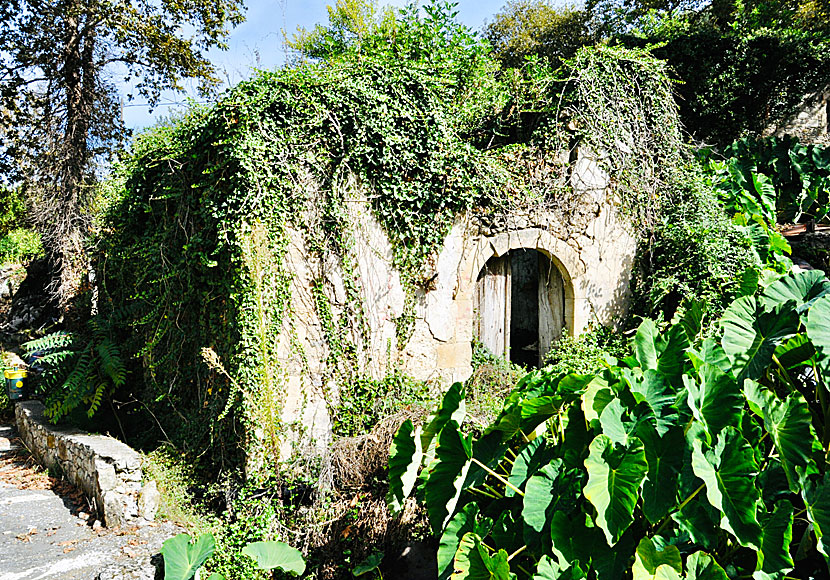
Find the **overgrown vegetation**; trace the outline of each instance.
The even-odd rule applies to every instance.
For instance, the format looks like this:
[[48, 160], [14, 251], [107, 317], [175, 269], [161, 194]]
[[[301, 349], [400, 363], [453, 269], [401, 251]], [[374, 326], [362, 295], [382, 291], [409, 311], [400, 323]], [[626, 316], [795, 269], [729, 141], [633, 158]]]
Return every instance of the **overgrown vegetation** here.
[[28, 229], [18, 228], [10, 231], [0, 239], [0, 264], [13, 263], [22, 263], [41, 255], [43, 250], [41, 243], [40, 236], [32, 230]]
[[[497, 212], [529, 204], [556, 205], [559, 191], [571, 190], [565, 166], [538, 161], [569, 149], [578, 137], [562, 129], [557, 115], [567, 110], [588, 144], [597, 146], [615, 136], [629, 140], [630, 150], [612, 149], [599, 162], [618, 178], [622, 207], [641, 231], [653, 221], [667, 195], [674, 166], [683, 155], [665, 68], [643, 51], [604, 47], [583, 51], [560, 73], [536, 64], [503, 76], [480, 39], [455, 22], [452, 6], [436, 2], [420, 13], [412, 7], [397, 14], [393, 33], [379, 25], [314, 62], [310, 61], [242, 83], [210, 109], [194, 109], [180, 119], [140, 136], [116, 174], [114, 189], [122, 192], [110, 208], [101, 244], [103, 317], [128, 305], [136, 315], [119, 326], [124, 352], [142, 364], [133, 377], [143, 377], [144, 390], [119, 393], [138, 413], [151, 408], [165, 433], [186, 452], [210, 446], [210, 469], [230, 469], [246, 456], [250, 473], [273, 473], [285, 427], [279, 422], [283, 377], [277, 353], [282, 335], [297, 366], [310, 365], [292, 320], [299, 306], [291, 301], [291, 275], [283, 265], [290, 244], [301, 244], [316, 266], [310, 300], [322, 326], [327, 352], [320, 380], [332, 413], [365, 407], [378, 389], [411, 387], [361, 379], [367, 355], [364, 314], [355, 269], [352, 204], [363, 197], [391, 240], [393, 261], [410, 293], [430, 280], [429, 261], [458, 215], [475, 206]], [[356, 433], [372, 421], [343, 412], [337, 419], [341, 434]], [[227, 369], [226, 376], [197, 362], [203, 347], [211, 347]], [[338, 297], [329, 267], [333, 263], [342, 277], [346, 301]], [[326, 393], [328, 381], [336, 381], [341, 393], [340, 401]], [[594, 118], [608, 102], [615, 103], [608, 115]], [[642, 151], [654, 162], [634, 163]]]
[[647, 319], [639, 326], [630, 357], [608, 360], [600, 372], [581, 375], [540, 370], [526, 376], [508, 398], [501, 414], [479, 437], [464, 436], [461, 426], [465, 415], [463, 387], [456, 383], [430, 420], [417, 431], [406, 421], [395, 437], [390, 463], [390, 507], [395, 511], [416, 486], [440, 543], [438, 554], [439, 578], [472, 578], [481, 573], [508, 578], [623, 578], [669, 577], [674, 578], [781, 577], [795, 570], [795, 577], [817, 577], [826, 574], [824, 529], [830, 504], [829, 466], [824, 451], [830, 432], [827, 426], [828, 358], [830, 347], [824, 322], [830, 313], [830, 285], [819, 270], [785, 275], [732, 302], [718, 322], [715, 333], [704, 339], [704, 310], [699, 303], [686, 303], [683, 315], [665, 327]]

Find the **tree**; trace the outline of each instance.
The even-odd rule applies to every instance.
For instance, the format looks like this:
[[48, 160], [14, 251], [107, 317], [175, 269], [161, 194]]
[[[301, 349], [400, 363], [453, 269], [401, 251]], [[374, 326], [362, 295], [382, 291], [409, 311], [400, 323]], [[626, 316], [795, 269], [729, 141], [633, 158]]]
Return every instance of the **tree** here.
[[589, 14], [585, 11], [572, 6], [554, 7], [544, 0], [509, 0], [492, 22], [487, 22], [483, 35], [491, 43], [496, 54], [505, 67], [520, 67], [526, 55], [535, 55], [556, 61], [572, 57], [580, 47], [594, 43], [597, 39], [588, 28]]
[[114, 79], [137, 80], [138, 94], [155, 106], [163, 90], [181, 90], [183, 79], [198, 79], [200, 92], [207, 93], [218, 85], [215, 71], [203, 52], [212, 47], [226, 48], [225, 40], [230, 29], [244, 20], [242, 0], [54, 0], [0, 0], [0, 106], [4, 123], [0, 130], [0, 170], [6, 183], [22, 186], [29, 196], [54, 276], [51, 291], [63, 307], [78, 290], [86, 266], [84, 240], [89, 227], [96, 172], [124, 135], [118, 94]]

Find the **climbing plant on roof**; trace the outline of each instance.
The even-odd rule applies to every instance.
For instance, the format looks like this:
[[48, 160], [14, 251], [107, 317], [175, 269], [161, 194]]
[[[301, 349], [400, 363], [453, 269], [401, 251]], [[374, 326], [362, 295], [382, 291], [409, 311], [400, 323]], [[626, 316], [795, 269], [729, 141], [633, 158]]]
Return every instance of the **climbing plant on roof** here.
[[[314, 304], [320, 318], [331, 317], [325, 337], [343, 356], [329, 357], [328, 368], [339, 381], [360, 368], [355, 354], [361, 347], [361, 301], [355, 270], [349, 203], [365, 203], [390, 239], [394, 264], [410, 292], [430, 277], [430, 262], [458, 216], [478, 206], [484, 211], [503, 211], [518, 204], [556, 203], [559, 192], [571, 187], [561, 153], [574, 136], [558, 127], [561, 101], [577, 116], [582, 101], [597, 107], [611, 93], [582, 90], [579, 83], [603, 74], [628, 76], [614, 83], [651, 90], [650, 105], [670, 96], [660, 66], [649, 65], [647, 52], [599, 49], [582, 54], [561, 74], [533, 62], [524, 69], [501, 74], [483, 42], [453, 20], [450, 5], [435, 3], [424, 15], [410, 9], [398, 13], [394, 39], [372, 39], [374, 50], [347, 51], [273, 72], [261, 72], [234, 88], [212, 107], [195, 107], [178, 118], [139, 136], [115, 174], [116, 201], [110, 206], [100, 246], [104, 277], [103, 310], [131, 303], [139, 314], [120, 328], [125, 350], [141, 361], [145, 390], [133, 394], [144, 404], [168, 409], [160, 415], [166, 433], [190, 449], [212, 448], [210, 459], [221, 466], [258, 446], [259, 456], [274, 459], [285, 426], [279, 425], [280, 369], [277, 353], [280, 335], [294, 336], [289, 270], [284, 262], [290, 235], [298, 234], [312, 256], [324, 263], [334, 262], [342, 269], [347, 303], [327, 310], [331, 296], [324, 269], [316, 274]], [[592, 147], [608, 134], [629, 134], [642, 124], [639, 107], [630, 119], [621, 112], [599, 128], [582, 122], [577, 129]], [[240, 388], [232, 414], [222, 414], [234, 389], [226, 376], [201, 363], [202, 348], [211, 348]], [[661, 138], [653, 125], [664, 120], [653, 116], [646, 123], [655, 135], [632, 146], [652, 146], [660, 139], [673, 137], [669, 127]], [[674, 141], [642, 154], [666, 160]], [[638, 194], [620, 195], [636, 220]], [[611, 159], [607, 171], [636, 170]], [[574, 66], [594, 67], [595, 73], [574, 73]], [[538, 179], [539, 172], [560, 175], [555, 180]], [[628, 177], [617, 182], [627, 187], [637, 181]]]

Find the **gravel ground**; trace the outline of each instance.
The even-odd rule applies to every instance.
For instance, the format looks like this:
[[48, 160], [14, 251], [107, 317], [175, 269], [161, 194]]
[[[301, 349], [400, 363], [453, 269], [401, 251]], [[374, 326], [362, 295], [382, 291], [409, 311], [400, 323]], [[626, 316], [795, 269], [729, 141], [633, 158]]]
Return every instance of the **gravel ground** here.
[[145, 526], [114, 530], [105, 528], [96, 520], [81, 493], [65, 482], [48, 476], [34, 462], [25, 450], [21, 448], [11, 425], [0, 423], [0, 580], [99, 580], [132, 579], [150, 580], [163, 578], [163, 569], [159, 552], [163, 541], [181, 532], [180, 528], [168, 522], [154, 522]]

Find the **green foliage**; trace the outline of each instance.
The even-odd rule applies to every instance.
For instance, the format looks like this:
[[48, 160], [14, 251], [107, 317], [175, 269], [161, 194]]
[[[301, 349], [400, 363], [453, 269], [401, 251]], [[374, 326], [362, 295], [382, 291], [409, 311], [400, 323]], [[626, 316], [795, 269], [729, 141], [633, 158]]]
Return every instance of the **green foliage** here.
[[13, 229], [0, 239], [0, 264], [23, 262], [36, 257], [42, 254], [43, 250], [40, 236], [31, 229]]
[[526, 58], [533, 56], [542, 57], [557, 65], [562, 60], [572, 58], [580, 47], [593, 44], [596, 38], [589, 29], [588, 24], [589, 17], [588, 13], [573, 6], [554, 7], [544, 0], [508, 0], [504, 7], [485, 25], [484, 36], [492, 45], [494, 52], [504, 68], [522, 67]]
[[545, 358], [544, 364], [552, 374], [568, 373], [585, 374], [596, 372], [605, 366], [608, 357], [620, 357], [627, 354], [627, 342], [622, 335], [607, 327], [600, 326], [576, 337], [565, 335], [552, 345]]
[[126, 384], [127, 370], [119, 348], [111, 336], [110, 328], [101, 317], [95, 316], [87, 321], [85, 330], [72, 333], [60, 331], [23, 344], [28, 356], [38, 355], [37, 366], [43, 371], [35, 387], [45, 398], [45, 414], [52, 422], [56, 422], [83, 404], [86, 408], [87, 417], [91, 417], [96, 413], [104, 399]]
[[406, 468], [389, 474], [396, 479], [419, 465], [422, 471], [413, 491], [429, 511], [439, 543], [439, 577], [476, 577], [637, 579], [656, 578], [740, 578], [820, 577], [827, 574], [825, 531], [829, 525], [830, 465], [823, 451], [829, 438], [828, 414], [830, 335], [826, 330], [826, 316], [830, 315], [830, 285], [819, 273], [789, 273], [750, 296], [734, 300], [706, 338], [700, 305], [690, 305], [670, 323], [660, 326], [647, 319], [638, 328], [630, 355], [589, 375], [554, 373], [549, 367], [526, 375], [507, 399], [499, 417], [479, 437], [465, 437], [449, 414], [462, 407], [458, 389], [450, 391], [435, 415], [446, 419], [431, 426], [432, 437], [414, 445], [417, 434], [410, 424], [399, 432], [390, 462]]
[[787, 136], [783, 138], [774, 137], [763, 139], [743, 138], [732, 143], [724, 152], [732, 166], [729, 171], [749, 181], [754, 173], [768, 177], [776, 193], [774, 207], [775, 219], [770, 221], [782, 223], [798, 223], [812, 220], [818, 222], [827, 221], [830, 207], [830, 149], [822, 145], [802, 144], [794, 137]]
[[[190, 580], [199, 573], [204, 563], [214, 554], [216, 547], [215, 540], [212, 534], [206, 532], [194, 540], [187, 534], [181, 534], [165, 541], [162, 547], [161, 553], [164, 559], [165, 580]], [[260, 570], [280, 570], [293, 575], [301, 575], [305, 569], [305, 563], [301, 552], [281, 542], [270, 541], [266, 542], [254, 542], [247, 544], [240, 552], [254, 561]], [[224, 580], [222, 575], [214, 572], [207, 580]]]
[[211, 557], [215, 550], [215, 541], [212, 535], [207, 533], [201, 535], [192, 542], [189, 534], [180, 534], [167, 540], [163, 544], [161, 551], [164, 561], [165, 580], [191, 580], [199, 571], [206, 560]]
[[4, 237], [14, 230], [21, 228], [25, 225], [25, 218], [26, 208], [25, 199], [20, 188], [12, 188], [0, 187], [0, 238]]
[[761, 263], [746, 232], [731, 221], [720, 202], [717, 191], [700, 171], [690, 168], [686, 173], [686, 182], [677, 186], [683, 188], [675, 205], [667, 208], [660, 225], [656, 227], [650, 238], [641, 241], [637, 254], [632, 283], [633, 296], [631, 310], [634, 314], [666, 320], [672, 317], [678, 306], [685, 300], [704, 301], [715, 316], [740, 292], [741, 277], [747, 268], [759, 268]]
[[656, 59], [648, 50], [618, 46], [599, 46], [580, 49], [574, 58], [565, 63], [566, 74], [573, 89], [571, 96], [575, 101], [570, 111], [580, 135], [592, 151], [596, 152], [600, 165], [613, 177], [620, 200], [621, 213], [630, 219], [638, 234], [643, 235], [657, 226], [664, 209], [671, 207], [687, 177], [684, 173], [686, 153], [671, 82], [665, 62]]
[[332, 411], [334, 434], [345, 436], [353, 436], [368, 432], [384, 418], [409, 405], [425, 406], [432, 401], [428, 386], [425, 382], [416, 380], [400, 372], [392, 372], [381, 379], [359, 376], [348, 379], [341, 385], [339, 395], [340, 401]]
[[696, 140], [725, 146], [745, 134], [760, 134], [765, 128], [788, 118], [797, 110], [804, 98], [824, 86], [830, 65], [830, 55], [825, 37], [785, 26], [720, 26], [710, 18], [700, 18], [692, 12], [660, 17], [637, 38], [622, 39], [624, 43], [637, 46], [659, 44], [654, 54], [666, 61], [682, 83], [677, 86], [679, 113], [683, 124]]

